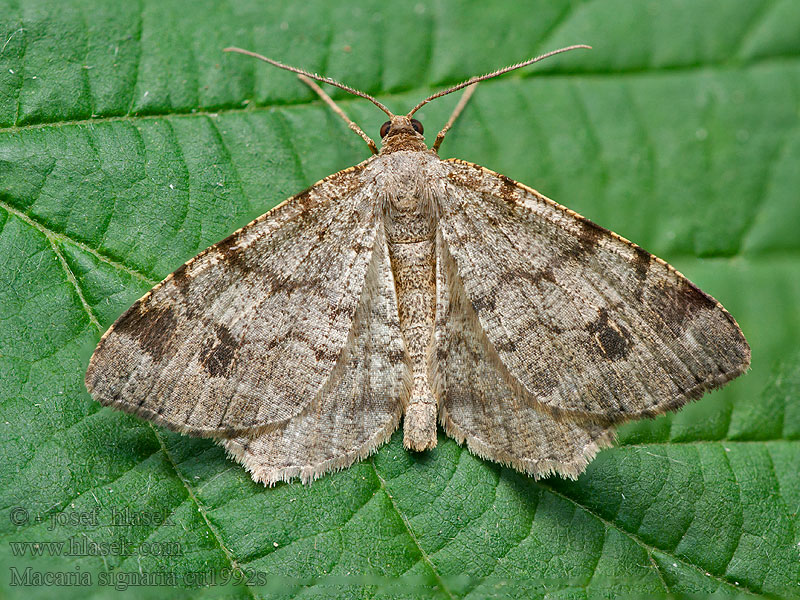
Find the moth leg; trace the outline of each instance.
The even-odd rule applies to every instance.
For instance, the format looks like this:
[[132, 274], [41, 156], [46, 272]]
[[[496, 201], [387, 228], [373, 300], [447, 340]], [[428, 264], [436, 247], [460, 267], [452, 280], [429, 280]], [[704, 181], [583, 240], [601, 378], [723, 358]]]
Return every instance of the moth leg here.
[[446, 134], [460, 115], [471, 97], [474, 93], [478, 84], [475, 83], [466, 87], [453, 111], [448, 120], [440, 132], [436, 136], [432, 149], [437, 152]]
[[334, 112], [346, 122], [349, 128], [355, 132], [366, 142], [373, 154], [378, 154], [378, 149], [374, 141], [354, 122], [347, 116], [344, 112], [317, 83], [305, 75], [299, 74], [298, 78], [311, 88]]

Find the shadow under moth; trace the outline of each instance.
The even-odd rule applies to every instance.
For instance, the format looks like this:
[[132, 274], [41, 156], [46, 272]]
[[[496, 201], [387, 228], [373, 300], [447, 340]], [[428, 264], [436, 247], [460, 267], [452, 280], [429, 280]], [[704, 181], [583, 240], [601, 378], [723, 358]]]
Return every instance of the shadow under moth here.
[[[360, 164], [326, 177], [188, 261], [134, 304], [102, 337], [86, 372], [86, 386], [96, 400], [184, 434], [214, 438], [260, 482], [268, 485], [298, 477], [305, 483], [368, 456], [389, 439], [403, 418], [404, 447], [423, 452], [437, 444], [437, 425], [476, 454], [539, 478], [553, 473], [576, 479], [599, 450], [612, 442], [614, 425], [676, 409], [746, 371], [751, 351], [734, 318], [716, 301], [661, 259], [523, 185], [480, 166], [438, 156], [439, 145], [478, 82], [533, 63], [569, 47], [478, 77], [428, 97], [406, 115], [395, 115], [375, 98], [335, 81], [232, 47], [297, 74], [367, 142], [374, 155]], [[391, 118], [381, 128], [381, 150], [312, 80], [327, 82], [373, 102]], [[411, 116], [430, 100], [466, 87], [465, 95], [430, 149], [425, 145], [422, 125]]]

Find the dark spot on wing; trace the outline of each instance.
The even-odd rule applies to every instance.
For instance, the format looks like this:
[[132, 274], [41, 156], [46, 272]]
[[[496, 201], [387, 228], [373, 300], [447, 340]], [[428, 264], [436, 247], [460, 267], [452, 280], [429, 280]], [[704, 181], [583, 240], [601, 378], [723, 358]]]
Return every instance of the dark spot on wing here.
[[210, 376], [219, 377], [226, 377], [230, 375], [239, 344], [237, 340], [233, 337], [229, 329], [223, 325], [218, 324], [214, 326], [215, 335], [206, 340], [200, 352], [198, 359]]
[[652, 256], [647, 252], [638, 246], [634, 246], [634, 250], [633, 265], [638, 279], [643, 282], [646, 278], [652, 261]]
[[[338, 351], [333, 351], [324, 345], [319, 346], [319, 340], [310, 340], [305, 332], [297, 328], [292, 328], [283, 336], [274, 336], [269, 342], [264, 345], [263, 349], [265, 353], [269, 353], [280, 352], [284, 353], [296, 343], [303, 347], [312, 351], [316, 361], [335, 362], [341, 353], [341, 349]], [[287, 364], [292, 361], [287, 357]]]
[[610, 234], [610, 231], [588, 220], [578, 220], [580, 229], [577, 238], [577, 245], [573, 251], [573, 255], [579, 258], [585, 256], [591, 256], [597, 251], [600, 239]]
[[216, 252], [219, 257], [227, 266], [232, 268], [233, 272], [246, 274], [256, 269], [261, 265], [259, 263], [245, 260], [242, 248], [234, 248], [241, 240], [244, 231], [240, 231], [229, 236], [212, 247], [211, 252]]
[[307, 188], [307, 189], [294, 196], [293, 201], [301, 205], [304, 209], [301, 217], [305, 215], [312, 207], [312, 201], [310, 192], [312, 188]]
[[406, 359], [406, 354], [403, 349], [393, 348], [389, 348], [386, 355], [390, 363], [394, 365], [403, 363]]
[[533, 375], [526, 385], [530, 392], [537, 396], [544, 397], [548, 396], [554, 392], [558, 386], [558, 381], [549, 370], [541, 370], [533, 374]]
[[634, 272], [637, 280], [638, 280], [638, 286], [635, 292], [635, 297], [638, 301], [642, 301], [648, 272], [653, 259], [651, 255], [638, 246], [634, 246], [634, 255], [631, 262], [634, 268]]
[[182, 264], [177, 270], [173, 272], [172, 276], [172, 280], [174, 285], [177, 290], [183, 294], [185, 294], [187, 290], [188, 275], [186, 271], [187, 271], [187, 264]]
[[137, 341], [142, 349], [153, 357], [156, 361], [160, 361], [169, 351], [177, 323], [177, 319], [174, 309], [169, 306], [145, 309], [145, 304], [140, 301], [133, 305], [114, 326], [114, 331], [125, 335]]
[[495, 349], [499, 352], [503, 352], [512, 353], [517, 351], [518, 346], [516, 342], [512, 339], [508, 338], [504, 338], [495, 342]]
[[513, 204], [517, 204], [518, 200], [516, 194], [518, 188], [515, 181], [504, 175], [498, 175], [502, 183], [499, 190], [500, 197], [507, 202]]
[[191, 277], [188, 273], [188, 265], [197, 258], [182, 265], [175, 271], [171, 274], [171, 281], [166, 285], [169, 292], [174, 297], [179, 297], [178, 303], [180, 304], [183, 310], [183, 319], [191, 320], [197, 318], [198, 314], [202, 314], [203, 308], [197, 301], [190, 292], [192, 292]]
[[529, 281], [535, 285], [539, 285], [543, 280], [552, 283], [556, 283], [555, 275], [553, 269], [548, 265], [541, 269], [529, 271], [518, 267], [504, 271], [499, 277], [499, 281], [504, 284], [518, 284], [520, 279]]
[[587, 325], [587, 330], [592, 338], [596, 345], [596, 349], [604, 356], [610, 360], [615, 361], [623, 359], [627, 357], [631, 348], [630, 335], [624, 326], [609, 321], [608, 313], [606, 309], [602, 309], [597, 319]]
[[676, 335], [680, 335], [685, 329], [688, 321], [692, 320], [695, 314], [701, 310], [713, 310], [716, 305], [713, 299], [686, 280], [681, 280], [676, 283], [669, 281], [660, 282], [659, 285], [645, 290], [645, 298], [661, 316], [665, 322]]
[[472, 304], [475, 311], [478, 313], [485, 310], [495, 310], [496, 306], [496, 300], [495, 295], [492, 291], [488, 293], [477, 297], [472, 300]]
[[228, 248], [219, 248], [221, 257], [227, 265], [240, 273], [245, 274], [262, 269], [261, 261], [253, 260], [252, 254], [249, 258], [245, 258], [245, 254], [240, 249], [232, 249]]
[[292, 278], [290, 277], [283, 282], [279, 287], [280, 291], [284, 292], [288, 299], [295, 291], [305, 289], [311, 290], [318, 286], [320, 282], [316, 280], [310, 280], [298, 278]]

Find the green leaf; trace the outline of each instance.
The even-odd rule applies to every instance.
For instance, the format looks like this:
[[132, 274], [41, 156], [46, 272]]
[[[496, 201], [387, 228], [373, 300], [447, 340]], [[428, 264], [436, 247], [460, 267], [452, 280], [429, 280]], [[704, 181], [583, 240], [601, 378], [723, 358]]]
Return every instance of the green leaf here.
[[[0, 533], [0, 586], [9, 598], [110, 596], [123, 587], [142, 597], [533, 597], [590, 598], [632, 595], [800, 597], [800, 355], [796, 339], [800, 330], [800, 129], [798, 125], [800, 78], [800, 5], [795, 2], [476, 2], [236, 2], [3, 0], [0, 4]], [[401, 111], [440, 87], [572, 42], [594, 45], [482, 85], [441, 149], [443, 155], [471, 160], [523, 182], [667, 259], [736, 315], [753, 349], [751, 373], [677, 413], [623, 427], [616, 447], [602, 452], [576, 483], [553, 477], [539, 482], [473, 456], [446, 437], [425, 455], [405, 452], [398, 434], [373, 457], [306, 487], [298, 483], [268, 489], [256, 484], [212, 442], [176, 435], [94, 403], [83, 386], [84, 368], [102, 332], [137, 298], [183, 262], [303, 187], [369, 156], [363, 142], [291, 75], [238, 55], [222, 55], [220, 48], [235, 44], [343, 80]], [[364, 101], [336, 92], [342, 107], [374, 137], [385, 116]], [[417, 116], [435, 133], [458, 99], [455, 94], [426, 106]]]

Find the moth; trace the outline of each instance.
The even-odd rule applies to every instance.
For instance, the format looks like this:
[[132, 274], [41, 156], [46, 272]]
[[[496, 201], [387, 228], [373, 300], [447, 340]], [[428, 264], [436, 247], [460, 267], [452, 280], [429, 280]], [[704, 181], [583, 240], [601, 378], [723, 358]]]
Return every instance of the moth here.
[[[446, 434], [478, 455], [538, 478], [554, 474], [576, 479], [600, 449], [612, 444], [614, 425], [671, 411], [742, 374], [750, 363], [750, 349], [735, 319], [718, 303], [664, 261], [528, 187], [476, 164], [438, 157], [438, 148], [477, 83], [579, 46], [561, 49], [469, 80], [426, 98], [405, 115], [396, 115], [371, 96], [340, 83], [234, 47], [225, 50], [251, 55], [301, 76], [367, 143], [374, 154], [362, 163], [324, 178], [188, 261], [129, 308], [102, 337], [86, 372], [86, 386], [97, 401], [186, 434], [214, 438], [260, 482], [268, 485], [298, 477], [305, 483], [366, 457], [387, 441], [403, 419], [403, 446], [418, 453], [437, 446], [437, 422]], [[381, 149], [313, 82], [329, 83], [371, 101], [390, 117], [381, 128]], [[426, 102], [463, 88], [469, 88], [430, 148], [425, 144], [422, 124], [412, 117]]]

